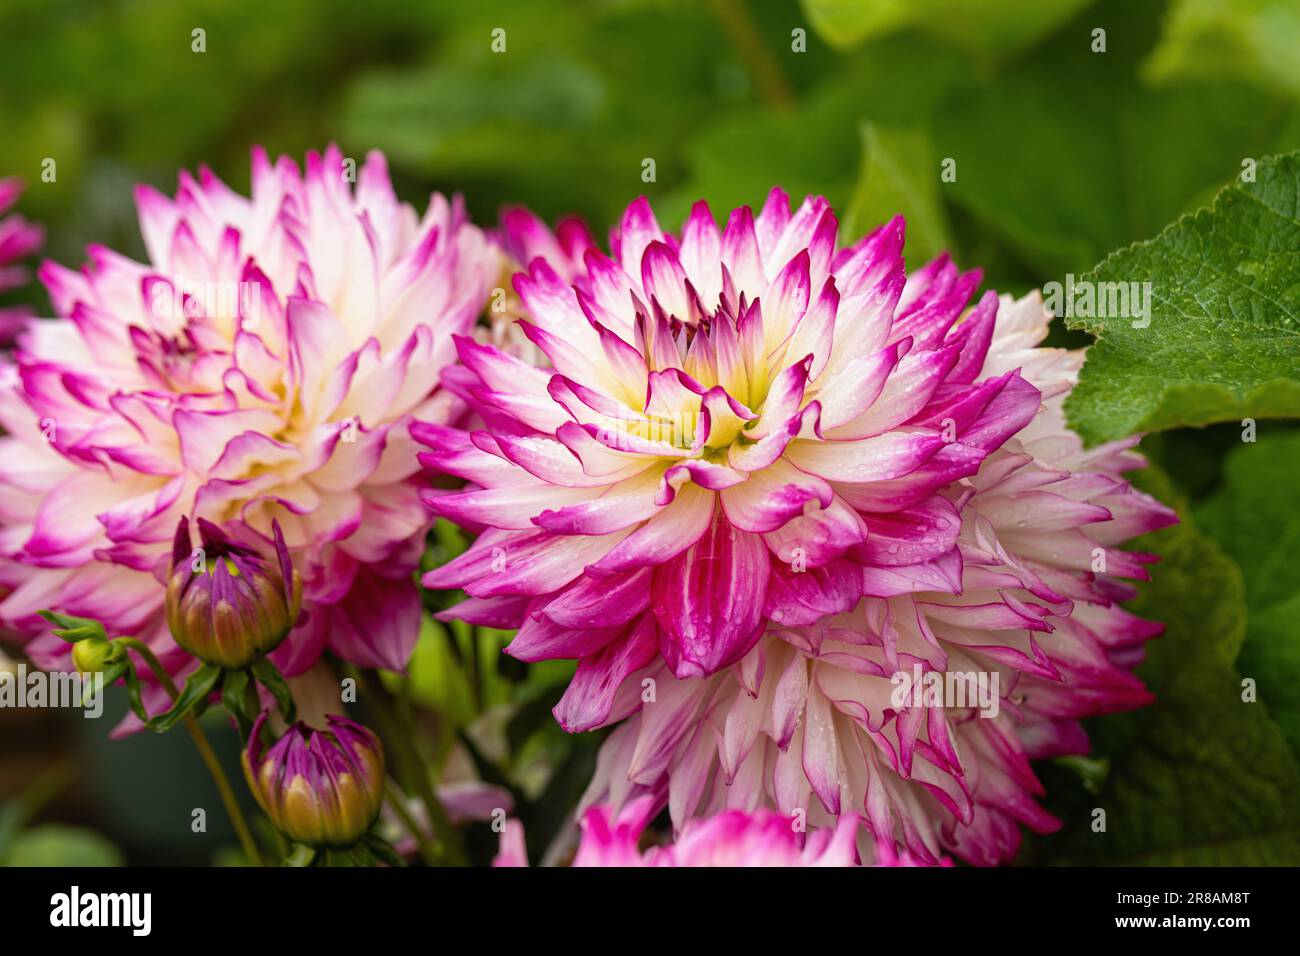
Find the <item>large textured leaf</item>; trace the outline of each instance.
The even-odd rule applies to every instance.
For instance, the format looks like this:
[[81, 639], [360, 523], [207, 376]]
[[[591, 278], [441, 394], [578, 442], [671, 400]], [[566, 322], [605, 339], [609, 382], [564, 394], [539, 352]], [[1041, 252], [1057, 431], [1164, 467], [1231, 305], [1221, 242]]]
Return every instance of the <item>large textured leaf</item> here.
[[[1300, 768], [1265, 703], [1245, 703], [1235, 661], [1245, 635], [1246, 589], [1237, 567], [1208, 536], [1193, 527], [1185, 510], [1180, 508], [1184, 523], [1154, 535], [1146, 544], [1163, 555], [1134, 609], [1141, 615], [1166, 622], [1166, 634], [1149, 645], [1148, 659], [1138, 671], [1158, 700], [1139, 711], [1097, 719], [1090, 727], [1096, 753], [1110, 759], [1110, 771], [1100, 792], [1069, 809], [1052, 859], [1071, 862], [1146, 865], [1249, 865], [1292, 864], [1300, 861]], [[1173, 485], [1161, 474], [1146, 475], [1149, 490], [1166, 500], [1174, 500]], [[1106, 832], [1092, 831], [1094, 809], [1106, 810]]]
[[1241, 673], [1257, 681], [1260, 698], [1275, 716], [1295, 752], [1300, 755], [1300, 482], [1300, 432], [1271, 433], [1264, 429], [1253, 444], [1244, 444], [1230, 455], [1225, 466], [1223, 487], [1196, 508], [1197, 520], [1237, 562], [1244, 576], [1248, 614], [1245, 640], [1238, 662]]
[[1269, 418], [1300, 415], [1300, 153], [1259, 162], [1256, 182], [1239, 183], [1222, 192], [1211, 208], [1175, 223], [1154, 239], [1114, 253], [1084, 278], [1094, 283], [1150, 283], [1152, 305], [1149, 326], [1136, 328], [1133, 318], [1067, 318], [1067, 324], [1097, 335], [1079, 384], [1065, 405], [1069, 421], [1091, 443], [1132, 433], [1252, 417]]
[[[977, 217], [983, 234], [998, 237], [1038, 276], [1038, 283], [1084, 272], [1118, 247], [1153, 236], [1181, 215], [1205, 205], [1241, 168], [1243, 158], [1279, 153], [1298, 147], [1293, 102], [1241, 85], [1148, 90], [1134, 77], [1158, 30], [1155, 4], [1121, 2], [1091, 7], [1022, 61], [985, 79], [966, 84], [940, 107], [931, 131], [937, 156], [956, 161], [956, 181], [939, 186], [942, 196]], [[1106, 29], [1106, 52], [1093, 52], [1090, 29]]]
[[1156, 82], [1186, 78], [1235, 77], [1300, 96], [1300, 58], [1295, 54], [1300, 45], [1300, 0], [1176, 0], [1169, 9], [1164, 35], [1146, 64], [1146, 74]]

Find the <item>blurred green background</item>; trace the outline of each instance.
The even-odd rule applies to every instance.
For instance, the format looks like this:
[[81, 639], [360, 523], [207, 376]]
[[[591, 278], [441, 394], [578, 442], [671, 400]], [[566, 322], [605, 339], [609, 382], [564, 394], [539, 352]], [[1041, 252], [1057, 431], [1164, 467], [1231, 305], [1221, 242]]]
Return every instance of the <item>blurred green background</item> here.
[[[775, 183], [794, 196], [822, 192], [840, 209], [845, 242], [896, 211], [908, 215], [910, 263], [951, 248], [961, 266], [984, 266], [990, 285], [1017, 293], [1089, 268], [1118, 246], [1150, 237], [1239, 175], [1244, 160], [1300, 147], [1300, 3], [1288, 0], [479, 0], [412, 3], [395, 0], [7, 0], [0, 9], [0, 173], [28, 180], [21, 211], [48, 226], [47, 255], [74, 265], [89, 241], [143, 255], [129, 188], [140, 180], [171, 191], [178, 169], [207, 164], [238, 189], [247, 189], [250, 145], [297, 156], [336, 140], [349, 156], [385, 150], [401, 195], [419, 205], [431, 189], [464, 193], [474, 218], [489, 226], [503, 203], [525, 203], [547, 218], [576, 212], [603, 233], [635, 195], [648, 194], [665, 226], [676, 226], [695, 198], [708, 198], [716, 216], [741, 203], [758, 204]], [[211, 848], [159, 846], [148, 818], [189, 810], [176, 781], [199, 772], [179, 739], [145, 759], [140, 739], [106, 755], [56, 716], [1, 717], [0, 801], [20, 793], [62, 754], [90, 753], [49, 815], [105, 827], [139, 860], [203, 860]], [[1223, 461], [1242, 453], [1236, 425], [1156, 436], [1145, 445], [1168, 472], [1169, 492], [1197, 505], [1223, 541]], [[1066, 812], [1105, 785], [1109, 757], [1048, 769]], [[1275, 831], [1295, 833], [1294, 757], [1289, 777], [1266, 794], [1267, 814], [1247, 836], [1274, 843]], [[1189, 583], [1201, 592], [1235, 576], [1240, 619], [1247, 599], [1234, 560], [1248, 562], [1249, 542], [1239, 542], [1219, 576]], [[1100, 737], [1123, 749], [1152, 728], [1140, 723], [1106, 723]], [[1028, 850], [1031, 859], [1091, 859], [1078, 842]], [[1300, 702], [1292, 689], [1285, 717], [1293, 748], [1300, 737]], [[1155, 827], [1147, 835], [1157, 856], [1179, 840]], [[55, 182], [40, 181], [46, 158], [58, 164]], [[955, 181], [940, 180], [944, 160], [955, 160]], [[39, 289], [16, 295], [48, 309]], [[504, 52], [493, 52], [494, 30], [504, 30]], [[1208, 809], [1207, 839], [1222, 837]], [[531, 701], [532, 715], [544, 723], [546, 707]], [[136, 822], [122, 822], [134, 794]]]
[[[140, 250], [128, 186], [137, 180], [172, 189], [178, 168], [206, 163], [238, 187], [247, 187], [250, 144], [297, 155], [335, 139], [351, 155], [385, 149], [403, 194], [417, 202], [431, 189], [464, 192], [477, 219], [491, 223], [503, 202], [524, 202], [546, 216], [579, 213], [603, 231], [636, 194], [647, 193], [668, 225], [702, 195], [720, 212], [741, 202], [758, 203], [775, 182], [794, 195], [821, 191], [842, 211], [848, 232], [859, 232], [899, 206], [913, 217], [908, 246], [920, 254], [951, 246], [965, 265], [983, 264], [998, 285], [1020, 291], [1067, 271], [1081, 272], [1119, 245], [1150, 236], [1238, 173], [1242, 160], [1299, 146], [1300, 26], [1294, 3], [1212, 0], [983, 0], [489, 0], [432, 2], [324, 0], [7, 0], [0, 12], [0, 122], [3, 170], [32, 182], [24, 209], [51, 227], [50, 255], [76, 262], [88, 240]], [[41, 162], [56, 159], [58, 182], [40, 183]], [[956, 182], [938, 181], [943, 158], [956, 159]], [[195, 29], [205, 30], [206, 53], [191, 50]], [[495, 29], [505, 30], [505, 53], [491, 50]], [[655, 160], [655, 182], [642, 182], [645, 158]], [[1095, 29], [1105, 29], [1105, 52], [1093, 52]]]

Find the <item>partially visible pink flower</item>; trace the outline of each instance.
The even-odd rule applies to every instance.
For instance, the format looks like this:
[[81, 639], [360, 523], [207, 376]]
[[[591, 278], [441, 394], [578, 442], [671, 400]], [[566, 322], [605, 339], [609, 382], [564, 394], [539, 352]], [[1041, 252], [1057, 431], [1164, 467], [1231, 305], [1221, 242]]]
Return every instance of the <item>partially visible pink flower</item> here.
[[534, 260], [540, 258], [567, 281], [581, 281], [585, 273], [584, 254], [596, 243], [588, 227], [579, 217], [567, 216], [558, 220], [554, 231], [526, 207], [512, 206], [502, 212], [500, 224], [499, 240], [503, 250], [517, 271], [527, 271]]
[[[550, 364], [545, 352], [528, 339], [520, 322], [525, 315], [518, 297], [510, 290], [511, 276], [520, 271], [526, 271], [535, 259], [543, 260], [568, 282], [581, 282], [584, 271], [584, 253], [596, 244], [586, 224], [576, 217], [564, 217], [557, 222], [554, 231], [527, 208], [515, 206], [503, 210], [496, 239], [502, 251], [500, 285], [493, 290], [486, 329], [478, 329], [478, 340], [539, 368]], [[475, 377], [462, 368], [451, 373], [463, 380], [467, 389], [473, 389]]]
[[[26, 284], [29, 277], [28, 271], [17, 263], [37, 250], [43, 242], [44, 234], [40, 227], [29, 223], [20, 215], [4, 215], [16, 202], [22, 191], [22, 185], [16, 178], [0, 179], [0, 294]], [[0, 307], [0, 348], [11, 344], [14, 336], [31, 315], [31, 311], [24, 307]]]
[[[581, 818], [581, 837], [572, 867], [849, 867], [858, 865], [854, 844], [858, 821], [847, 814], [836, 826], [803, 834], [795, 819], [769, 811], [745, 812], [731, 809], [708, 819], [691, 820], [673, 843], [641, 850], [639, 846], [644, 829], [655, 813], [652, 800], [644, 798], [630, 803], [616, 815], [610, 807], [592, 806]], [[501, 850], [493, 864], [500, 867], [528, 866], [521, 823], [511, 819], [501, 835]]]
[[304, 585], [305, 620], [272, 656], [288, 675], [306, 671], [327, 648], [357, 665], [403, 668], [419, 632], [420, 599], [412, 577], [431, 518], [418, 497], [421, 485], [410, 428], [415, 421], [448, 422], [462, 406], [441, 384], [442, 372], [456, 358], [452, 335], [468, 333], [484, 305], [499, 257], [456, 200], [434, 195], [423, 216], [395, 197], [382, 155], [373, 152], [359, 170], [334, 147], [308, 156], [304, 175], [293, 161], [253, 151], [252, 199], [237, 194], [204, 168], [196, 179], [183, 172], [174, 199], [142, 186], [136, 196], [149, 261], [139, 264], [98, 245], [89, 249], [91, 264], [78, 273], [48, 262], [39, 270], [59, 317], [28, 324], [13, 361], [0, 367], [0, 506], [0, 583], [13, 589], [0, 603], [0, 621], [28, 632], [30, 653], [46, 667], [64, 665], [67, 645], [49, 636], [35, 612], [44, 607], [103, 620], [112, 633], [133, 633], [156, 647], [170, 668], [183, 672], [194, 664], [169, 638], [161, 607], [170, 538], [180, 517], [204, 518], [241, 540], [271, 543], [272, 522], [278, 520]]
[[[630, 674], [620, 694], [638, 699], [647, 684], [655, 693], [605, 743], [583, 805], [668, 807], [676, 827], [736, 807], [769, 807], [783, 814], [806, 812], [809, 826], [830, 826], [847, 814], [867, 820], [858, 847], [863, 860], [890, 860], [902, 854], [932, 864], [948, 853], [982, 865], [1008, 862], [1019, 848], [1021, 825], [1042, 833], [1060, 826], [1035, 800], [1043, 793], [1030, 760], [1089, 751], [1080, 718], [1142, 706], [1152, 699], [1131, 671], [1160, 625], [1139, 619], [1119, 606], [1134, 590], [1120, 578], [1144, 578], [1151, 556], [1120, 551], [1117, 544], [1175, 521], [1172, 511], [1131, 487], [1122, 474], [1144, 464], [1131, 439], [1085, 450], [1060, 411], [1082, 363], [1082, 352], [1040, 348], [1050, 317], [1036, 294], [1018, 302], [1002, 299], [992, 343], [977, 380], [990, 381], [1017, 368], [1042, 392], [1044, 402], [1032, 420], [984, 459], [977, 473], [941, 490], [942, 499], [961, 515], [955, 551], [938, 558], [866, 569], [863, 599], [854, 609], [802, 628], [774, 625], [740, 663], [708, 678], [679, 680], [662, 661]], [[986, 680], [992, 705], [911, 695], [899, 675], [928, 677], [971, 674]], [[875, 518], [885, 553], [912, 545], [899, 529], [901, 512]], [[959, 435], [966, 427], [960, 406], [951, 411]]]

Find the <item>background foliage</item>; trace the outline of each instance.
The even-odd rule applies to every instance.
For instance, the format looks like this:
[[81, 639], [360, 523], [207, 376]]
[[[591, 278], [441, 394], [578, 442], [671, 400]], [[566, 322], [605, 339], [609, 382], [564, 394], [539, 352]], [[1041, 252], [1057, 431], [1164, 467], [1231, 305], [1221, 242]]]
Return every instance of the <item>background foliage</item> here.
[[[475, 3], [201, 0], [9, 0], [0, 11], [0, 174], [19, 173], [31, 183], [23, 211], [49, 225], [49, 255], [73, 263], [91, 240], [141, 254], [129, 187], [138, 180], [170, 189], [177, 169], [205, 163], [242, 190], [250, 143], [298, 155], [334, 139], [351, 155], [383, 148], [404, 196], [418, 202], [429, 190], [463, 191], [477, 220], [490, 223], [502, 203], [526, 203], [547, 217], [576, 212], [604, 230], [637, 193], [649, 194], [665, 225], [676, 224], [696, 198], [707, 197], [716, 211], [761, 200], [771, 185], [824, 194], [841, 210], [847, 239], [897, 211], [907, 214], [913, 261], [947, 247], [963, 266], [984, 266], [989, 285], [1018, 294], [1071, 273], [1153, 282], [1157, 310], [1150, 330], [1095, 322], [1052, 333], [1062, 343], [1102, 337], [1069, 410], [1073, 424], [1092, 441], [1149, 428], [1143, 448], [1159, 463], [1146, 482], [1180, 507], [1185, 522], [1149, 543], [1164, 556], [1139, 610], [1170, 625], [1141, 671], [1160, 701], [1142, 712], [1093, 721], [1096, 756], [1044, 767], [1050, 806], [1066, 820], [1062, 833], [1027, 846], [1028, 862], [1300, 863], [1300, 492], [1300, 437], [1286, 419], [1300, 414], [1300, 229], [1296, 159], [1261, 165], [1257, 184], [1236, 186], [1211, 211], [1163, 228], [1206, 205], [1253, 160], [1300, 146], [1300, 0], [747, 0], [481, 0]], [[564, 738], [547, 715], [566, 668], [522, 668], [499, 657], [502, 635], [450, 631], [428, 624], [402, 698], [432, 713], [430, 747], [515, 792], [537, 858], [590, 769], [595, 738]], [[22, 856], [61, 857], [60, 830], [24, 842]], [[150, 844], [120, 822], [116, 835], [146, 857], [191, 852]], [[464, 545], [440, 531], [427, 561]], [[1259, 418], [1256, 443], [1241, 442], [1243, 416]], [[1259, 702], [1242, 703], [1241, 677], [1257, 681]], [[57, 183], [38, 181], [45, 157], [58, 161]], [[1108, 809], [1107, 833], [1090, 829], [1092, 808]], [[490, 32], [507, 29], [507, 53], [490, 52]], [[941, 159], [957, 160], [957, 181], [939, 182]], [[191, 52], [194, 28], [206, 29], [206, 53]], [[93, 778], [90, 793], [113, 792], [112, 779]], [[641, 181], [644, 159], [655, 160], [655, 182]], [[1106, 52], [1093, 52], [1094, 30], [1105, 29]], [[116, 852], [95, 847], [80, 852], [112, 861]], [[806, 52], [793, 50], [796, 29], [806, 30]]]

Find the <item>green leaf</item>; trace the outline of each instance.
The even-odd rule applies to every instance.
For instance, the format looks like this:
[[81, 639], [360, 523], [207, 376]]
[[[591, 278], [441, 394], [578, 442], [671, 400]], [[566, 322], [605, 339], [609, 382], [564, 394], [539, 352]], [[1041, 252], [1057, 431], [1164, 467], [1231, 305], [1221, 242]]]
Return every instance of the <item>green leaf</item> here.
[[292, 723], [296, 718], [296, 709], [291, 690], [284, 677], [269, 659], [262, 658], [251, 666], [249, 673], [271, 693], [282, 715], [287, 722]]
[[416, 702], [433, 710], [457, 726], [467, 726], [476, 716], [473, 688], [466, 671], [460, 664], [452, 647], [453, 637], [445, 626], [426, 615], [422, 620], [420, 637], [407, 668], [411, 698]]
[[53, 626], [53, 633], [70, 643], [89, 639], [108, 640], [103, 624], [96, 619], [58, 613], [42, 609], [37, 614]]
[[[1014, 66], [965, 83], [939, 108], [931, 130], [936, 156], [956, 160], [956, 181], [939, 185], [944, 199], [959, 205], [979, 221], [978, 237], [997, 237], [1034, 272], [1032, 285], [1086, 271], [1119, 246], [1150, 237], [1183, 214], [1203, 206], [1240, 170], [1243, 157], [1258, 157], [1298, 147], [1295, 103], [1240, 85], [1153, 90], [1140, 86], [1135, 74], [1158, 29], [1157, 5], [1122, 1], [1096, 5]], [[1092, 53], [1090, 29], [1107, 29], [1107, 52]], [[969, 264], [984, 264], [983, 255]]]
[[221, 668], [207, 664], [202, 664], [188, 678], [184, 687], [170, 709], [150, 719], [146, 725], [149, 729], [159, 733], [168, 731], [185, 716], [191, 712], [201, 713], [222, 672]]
[[19, 867], [118, 867], [126, 864], [119, 849], [103, 836], [89, 829], [58, 824], [43, 824], [22, 832], [16, 838], [5, 865]]
[[924, 263], [943, 251], [953, 249], [947, 217], [939, 197], [939, 167], [926, 132], [917, 128], [888, 127], [868, 122], [862, 125], [862, 163], [858, 181], [848, 205], [841, 234], [847, 243], [898, 214], [905, 215], [907, 223], [907, 247], [909, 261]]
[[1300, 416], [1300, 152], [1259, 162], [1256, 183], [1240, 183], [1223, 191], [1210, 209], [1178, 221], [1154, 239], [1114, 253], [1079, 281], [1094, 283], [1151, 283], [1151, 312], [1147, 328], [1132, 318], [1067, 317], [1067, 325], [1098, 335], [1076, 388], [1065, 404], [1070, 423], [1090, 444], [1134, 433], [1222, 421]]
[[307, 867], [311, 865], [316, 856], [316, 851], [310, 847], [303, 845], [295, 845], [292, 852], [283, 861], [282, 866], [298, 868], [301, 867]]
[[391, 844], [376, 833], [370, 833], [364, 840], [364, 846], [372, 855], [375, 859], [393, 867], [406, 867], [406, 862]]
[[439, 65], [418, 71], [389, 71], [366, 76], [352, 89], [344, 119], [351, 138], [384, 143], [395, 161], [428, 164], [431, 158], [444, 157], [508, 167], [519, 159], [518, 141], [512, 138], [531, 131], [576, 131], [594, 123], [606, 96], [601, 76], [566, 56], [514, 57], [506, 56], [464, 65]]
[[[1111, 769], [1098, 796], [1081, 798], [1066, 817], [1053, 860], [1130, 865], [1259, 865], [1300, 863], [1300, 768], [1265, 704], [1242, 701], [1241, 677], [1234, 664], [1245, 633], [1245, 585], [1235, 563], [1179, 509], [1183, 524], [1159, 532], [1143, 544], [1163, 555], [1132, 610], [1167, 624], [1166, 634], [1148, 644], [1148, 660], [1137, 670], [1156, 699], [1151, 705], [1129, 713], [1100, 718], [1089, 724], [1096, 754], [1108, 757]], [[1174, 501], [1175, 493], [1167, 477], [1153, 470], [1142, 482], [1162, 500]], [[1106, 832], [1092, 832], [1093, 808], [1106, 810]]]
[[1195, 508], [1196, 519], [1240, 566], [1246, 586], [1247, 620], [1246, 635], [1238, 663], [1241, 673], [1256, 680], [1260, 697], [1287, 736], [1293, 751], [1300, 755], [1300, 608], [1300, 489], [1295, 476], [1300, 473], [1300, 432], [1261, 433], [1255, 443], [1245, 443], [1231, 453], [1225, 465], [1223, 486]]
[[1175, 0], [1169, 10], [1163, 37], [1145, 65], [1145, 75], [1153, 82], [1231, 77], [1300, 97], [1300, 58], [1295, 54], [1300, 47], [1300, 3], [1295, 0]]
[[142, 700], [142, 687], [133, 661], [129, 657], [124, 662], [125, 668], [120, 676], [124, 679], [126, 687], [128, 705], [137, 718], [146, 724], [150, 718]]
[[980, 4], [966, 0], [802, 0], [802, 6], [812, 26], [824, 40], [841, 48], [851, 48], [864, 41], [906, 27], [915, 26], [980, 58], [998, 58], [1025, 48], [1090, 4], [1094, 0], [1036, 0], [1032, 4], [1019, 0], [986, 0]]
[[241, 739], [246, 739], [257, 714], [249, 714], [247, 706], [247, 691], [249, 684], [249, 674], [246, 670], [227, 671], [222, 681], [222, 706], [236, 719]]

